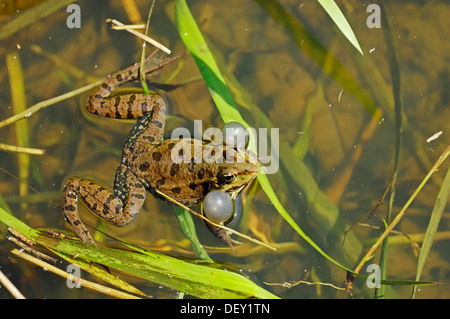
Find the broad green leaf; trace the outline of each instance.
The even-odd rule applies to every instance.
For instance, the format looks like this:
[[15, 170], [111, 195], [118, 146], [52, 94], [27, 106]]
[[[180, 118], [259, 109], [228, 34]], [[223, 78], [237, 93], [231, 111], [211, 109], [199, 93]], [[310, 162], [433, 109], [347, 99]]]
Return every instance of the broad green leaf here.
[[335, 23], [338, 28], [340, 29], [343, 34], [358, 51], [363, 54], [362, 50], [354, 33], [345, 17], [339, 8], [333, 0], [318, 0], [319, 3], [325, 10]]
[[136, 251], [90, 245], [85, 245], [81, 241], [57, 238], [45, 235], [31, 228], [8, 213], [0, 207], [0, 221], [17, 230], [37, 243], [57, 253], [61, 256], [76, 256], [75, 260], [94, 262], [139, 278], [155, 283], [201, 298], [223, 298], [227, 299], [246, 298], [279, 298], [261, 287], [245, 277], [230, 271], [187, 262], [155, 252], [136, 247]]
[[[449, 198], [450, 198], [450, 168], [449, 168], [444, 179], [443, 183], [436, 200], [430, 219], [425, 235], [419, 255], [417, 267], [416, 280], [420, 280], [421, 275], [427, 259], [439, 225], [441, 220], [442, 215]], [[416, 288], [413, 289], [412, 297], [414, 298], [416, 292]]]
[[200, 258], [204, 261], [213, 262], [213, 261], [209, 256], [205, 249], [204, 249], [197, 236], [194, 223], [192, 217], [191, 213], [184, 209], [178, 206], [174, 206], [175, 212], [180, 223], [180, 227], [181, 227], [185, 235], [189, 240], [195, 251]]

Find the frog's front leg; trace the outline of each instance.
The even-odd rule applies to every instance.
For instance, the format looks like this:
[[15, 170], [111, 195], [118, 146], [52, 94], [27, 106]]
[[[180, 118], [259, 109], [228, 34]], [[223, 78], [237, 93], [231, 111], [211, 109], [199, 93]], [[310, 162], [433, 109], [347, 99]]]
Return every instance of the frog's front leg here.
[[67, 181], [64, 187], [64, 212], [66, 217], [78, 235], [84, 243], [89, 243], [96, 244], [91, 234], [81, 220], [77, 208], [77, 198], [80, 197], [87, 206], [98, 215], [117, 226], [124, 226], [131, 222], [140, 210], [145, 200], [146, 194], [146, 190], [140, 181], [133, 174], [128, 174], [127, 179], [126, 195], [122, 196], [124, 200], [117, 197], [109, 190], [94, 182], [77, 178], [72, 178]]

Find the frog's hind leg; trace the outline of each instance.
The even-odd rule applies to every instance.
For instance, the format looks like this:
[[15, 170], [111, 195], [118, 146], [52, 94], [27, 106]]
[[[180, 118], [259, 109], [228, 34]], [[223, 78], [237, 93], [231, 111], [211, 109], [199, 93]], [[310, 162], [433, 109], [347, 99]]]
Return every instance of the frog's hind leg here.
[[153, 105], [153, 110], [139, 118], [138, 119], [131, 130], [124, 144], [122, 157], [125, 158], [128, 151], [131, 155], [136, 151], [135, 147], [139, 148], [144, 145], [147, 145], [156, 141], [162, 140], [165, 128], [166, 114], [166, 107], [165, 103], [162, 99], [157, 101]]
[[73, 227], [75, 231], [84, 243], [90, 243], [95, 244], [93, 237], [81, 220], [77, 208], [77, 198], [80, 197], [87, 206], [98, 215], [117, 226], [124, 226], [131, 222], [140, 210], [145, 200], [146, 195], [146, 191], [144, 187], [137, 179], [130, 176], [127, 182], [129, 188], [133, 192], [127, 192], [126, 196], [127, 200], [125, 202], [114, 195], [111, 191], [96, 183], [91, 181], [74, 178], [69, 179], [66, 183], [64, 189], [64, 196], [65, 200], [64, 207], [64, 212], [67, 219]]
[[[102, 84], [92, 92], [87, 102], [86, 107], [88, 111], [94, 114], [102, 116], [123, 119], [130, 119], [140, 117], [148, 112], [152, 111], [155, 104], [164, 102], [160, 96], [155, 94], [146, 95], [144, 94], [126, 94], [109, 97], [116, 88], [125, 83], [139, 79], [139, 74], [140, 62], [129, 67], [112, 75], [108, 76]], [[166, 59], [159, 63], [150, 67], [145, 70], [146, 74], [150, 74], [161, 68], [165, 65], [179, 58], [177, 57]], [[145, 60], [147, 62], [152, 59], [156, 52], [154, 52]]]

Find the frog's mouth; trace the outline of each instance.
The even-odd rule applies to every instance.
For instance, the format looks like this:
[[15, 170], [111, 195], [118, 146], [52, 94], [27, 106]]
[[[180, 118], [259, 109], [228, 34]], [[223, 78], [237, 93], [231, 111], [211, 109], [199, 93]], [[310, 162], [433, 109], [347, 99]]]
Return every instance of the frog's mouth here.
[[248, 185], [242, 185], [238, 187], [237, 188], [228, 190], [228, 192], [233, 200], [235, 200], [235, 199], [238, 195], [243, 189], [244, 188]]
[[[253, 179], [248, 182], [248, 183], [238, 186], [232, 187], [226, 191], [230, 194], [230, 195], [233, 200], [237, 197], [244, 188], [253, 182], [254, 178]], [[255, 176], [256, 178], [256, 175]]]

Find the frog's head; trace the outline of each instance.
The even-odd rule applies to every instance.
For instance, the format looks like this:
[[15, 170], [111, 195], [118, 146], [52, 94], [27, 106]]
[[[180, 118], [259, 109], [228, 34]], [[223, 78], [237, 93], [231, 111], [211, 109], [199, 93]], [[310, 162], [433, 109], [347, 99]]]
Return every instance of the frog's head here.
[[255, 155], [247, 151], [234, 148], [224, 149], [224, 159], [226, 159], [225, 163], [219, 164], [216, 176], [216, 184], [214, 188], [228, 192], [233, 199], [239, 194], [241, 190], [253, 180], [257, 176], [259, 168], [258, 162]]

